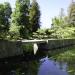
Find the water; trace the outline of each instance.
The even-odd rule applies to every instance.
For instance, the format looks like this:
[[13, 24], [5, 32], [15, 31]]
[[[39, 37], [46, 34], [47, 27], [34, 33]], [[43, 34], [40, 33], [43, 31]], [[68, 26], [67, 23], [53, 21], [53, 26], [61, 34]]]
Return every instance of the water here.
[[61, 61], [59, 62], [53, 59], [47, 57], [40, 59], [37, 61], [38, 60], [30, 61], [25, 62], [27, 61], [23, 61], [19, 63], [14, 63], [8, 64], [10, 63], [4, 63], [6, 64], [3, 68], [2, 66], [3, 70], [0, 69], [0, 75], [75, 75], [74, 72], [75, 72], [75, 68], [71, 69], [72, 70], [68, 72], [69, 68], [72, 68], [73, 67], [72, 63], [71, 65], [69, 65], [65, 62]]
[[[42, 62], [39, 68], [38, 75], [68, 75], [67, 71], [66, 70], [67, 66], [66, 63], [62, 63], [63, 66], [61, 66], [59, 62], [54, 62], [56, 61], [51, 60], [46, 57], [47, 58], [42, 59], [41, 62]], [[61, 69], [61, 67], [62, 67], [62, 68]]]
[[[26, 54], [30, 57], [28, 58], [29, 57], [24, 57], [23, 59], [19, 58], [20, 61], [17, 60], [17, 59], [14, 61], [12, 60], [8, 62], [9, 61], [1, 62], [0, 63], [0, 75], [75, 75], [75, 46], [73, 50], [73, 47], [72, 49], [68, 49], [64, 51], [62, 50], [57, 51], [53, 52], [52, 50], [51, 55], [49, 52], [50, 56], [43, 57], [41, 58], [37, 58], [35, 59], [33, 55], [30, 56], [30, 54]], [[63, 52], [58, 52], [61, 51]]]

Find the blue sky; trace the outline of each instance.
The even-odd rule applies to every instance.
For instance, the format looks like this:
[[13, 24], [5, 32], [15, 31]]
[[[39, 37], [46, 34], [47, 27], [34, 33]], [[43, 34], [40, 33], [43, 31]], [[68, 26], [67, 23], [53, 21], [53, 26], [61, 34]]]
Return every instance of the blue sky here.
[[[37, 0], [38, 4], [39, 3], [41, 14], [41, 27], [44, 28], [50, 28], [51, 26], [51, 21], [54, 16], [58, 16], [60, 12], [60, 9], [63, 8], [64, 10], [64, 14], [68, 13], [67, 12], [67, 7], [68, 9], [70, 2], [71, 4], [71, 0]], [[13, 9], [15, 6], [15, 1], [17, 0], [0, 0], [0, 3], [6, 2], [10, 2], [10, 3]]]

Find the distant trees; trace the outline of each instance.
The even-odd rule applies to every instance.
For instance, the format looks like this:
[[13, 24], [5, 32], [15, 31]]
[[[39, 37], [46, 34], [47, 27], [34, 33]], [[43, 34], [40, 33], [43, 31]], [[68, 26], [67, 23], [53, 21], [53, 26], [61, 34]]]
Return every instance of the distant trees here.
[[68, 13], [67, 16], [63, 16], [63, 9], [61, 9], [61, 14], [60, 12], [61, 15], [53, 18], [52, 21], [52, 27], [62, 26], [60, 27], [71, 26], [69, 27], [74, 26], [75, 28], [75, 2], [72, 1], [72, 2], [69, 7], [68, 9]]
[[51, 25], [52, 28], [59, 27], [63, 27], [65, 22], [64, 17], [64, 9], [62, 7], [59, 14], [60, 15], [53, 18], [52, 19], [52, 27]]
[[[63, 15], [63, 10], [61, 12], [59, 16], [55, 17], [52, 19], [52, 28], [50, 30], [52, 30], [52, 33], [50, 35], [52, 38], [57, 38], [57, 39], [64, 39], [64, 38], [75, 38], [75, 2], [72, 1], [72, 3], [70, 5], [67, 16]], [[51, 32], [51, 31], [50, 32]]]
[[60, 27], [64, 25], [64, 19], [59, 17], [54, 17], [52, 20], [52, 28], [56, 27]]
[[71, 28], [71, 26], [75, 27], [75, 2], [72, 1], [72, 2], [69, 7], [68, 9], [68, 13], [66, 17], [63, 12], [63, 8], [61, 8], [61, 11], [59, 16], [53, 18], [52, 21], [52, 27], [63, 27], [68, 26], [66, 27], [70, 26]]
[[29, 19], [31, 27], [31, 31], [34, 32], [35, 32], [39, 29], [37, 28], [40, 28], [40, 13], [39, 6], [36, 0], [32, 0], [32, 2], [30, 8], [29, 15]]
[[69, 14], [68, 12], [69, 22], [68, 20], [69, 24], [70, 24], [74, 26], [75, 26], [75, 2], [72, 2], [69, 7], [69, 12], [68, 10]]

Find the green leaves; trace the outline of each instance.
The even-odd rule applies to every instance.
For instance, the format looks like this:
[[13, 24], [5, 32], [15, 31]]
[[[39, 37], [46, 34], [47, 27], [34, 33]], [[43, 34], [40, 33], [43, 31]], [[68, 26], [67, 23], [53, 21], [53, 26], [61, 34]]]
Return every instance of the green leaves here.
[[69, 24], [73, 24], [71, 25], [75, 26], [75, 2], [74, 2], [70, 4], [69, 10], [68, 13], [69, 11], [68, 17], [69, 15]]
[[54, 33], [53, 32], [51, 36], [55, 37], [59, 39], [70, 38], [75, 38], [75, 27], [67, 27], [63, 28], [58, 28]]
[[9, 32], [10, 34], [10, 38], [13, 39], [19, 39], [20, 35], [19, 30], [20, 30], [20, 26], [15, 25], [11, 25]]
[[[28, 12], [29, 8], [30, 0], [17, 0], [16, 2], [16, 6], [15, 10], [12, 14], [12, 22], [10, 27], [10, 31], [14, 30], [14, 32], [18, 35], [19, 33], [20, 37], [21, 38], [27, 38], [28, 36], [30, 27], [29, 26], [29, 15], [28, 17], [29, 10]], [[13, 26], [14, 26], [14, 27], [13, 28]], [[17, 27], [18, 27], [18, 28], [17, 29]]]
[[[9, 25], [10, 21], [9, 20], [11, 13], [12, 12], [11, 7], [9, 3], [3, 3], [5, 4], [0, 4], [0, 38], [7, 37], [6, 36], [7, 34], [9, 29]], [[1, 36], [2, 36], [3, 37], [1, 37]]]
[[34, 1], [31, 3], [31, 6], [29, 12], [29, 19], [31, 30], [32, 32], [36, 32], [38, 29], [39, 27], [40, 29], [40, 12], [38, 2], [37, 4], [36, 0], [32, 0]]
[[65, 21], [64, 22], [64, 18], [56, 17], [52, 19], [52, 27], [59, 27], [63, 26]]

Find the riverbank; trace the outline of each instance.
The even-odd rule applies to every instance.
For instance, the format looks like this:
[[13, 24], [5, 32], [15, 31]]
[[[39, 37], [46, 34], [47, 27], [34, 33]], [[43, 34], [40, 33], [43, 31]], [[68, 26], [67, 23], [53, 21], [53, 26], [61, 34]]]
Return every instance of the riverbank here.
[[59, 49], [49, 51], [48, 54], [49, 57], [59, 61], [72, 62], [74, 62], [75, 58], [75, 45], [74, 45], [72, 46], [71, 46]]

